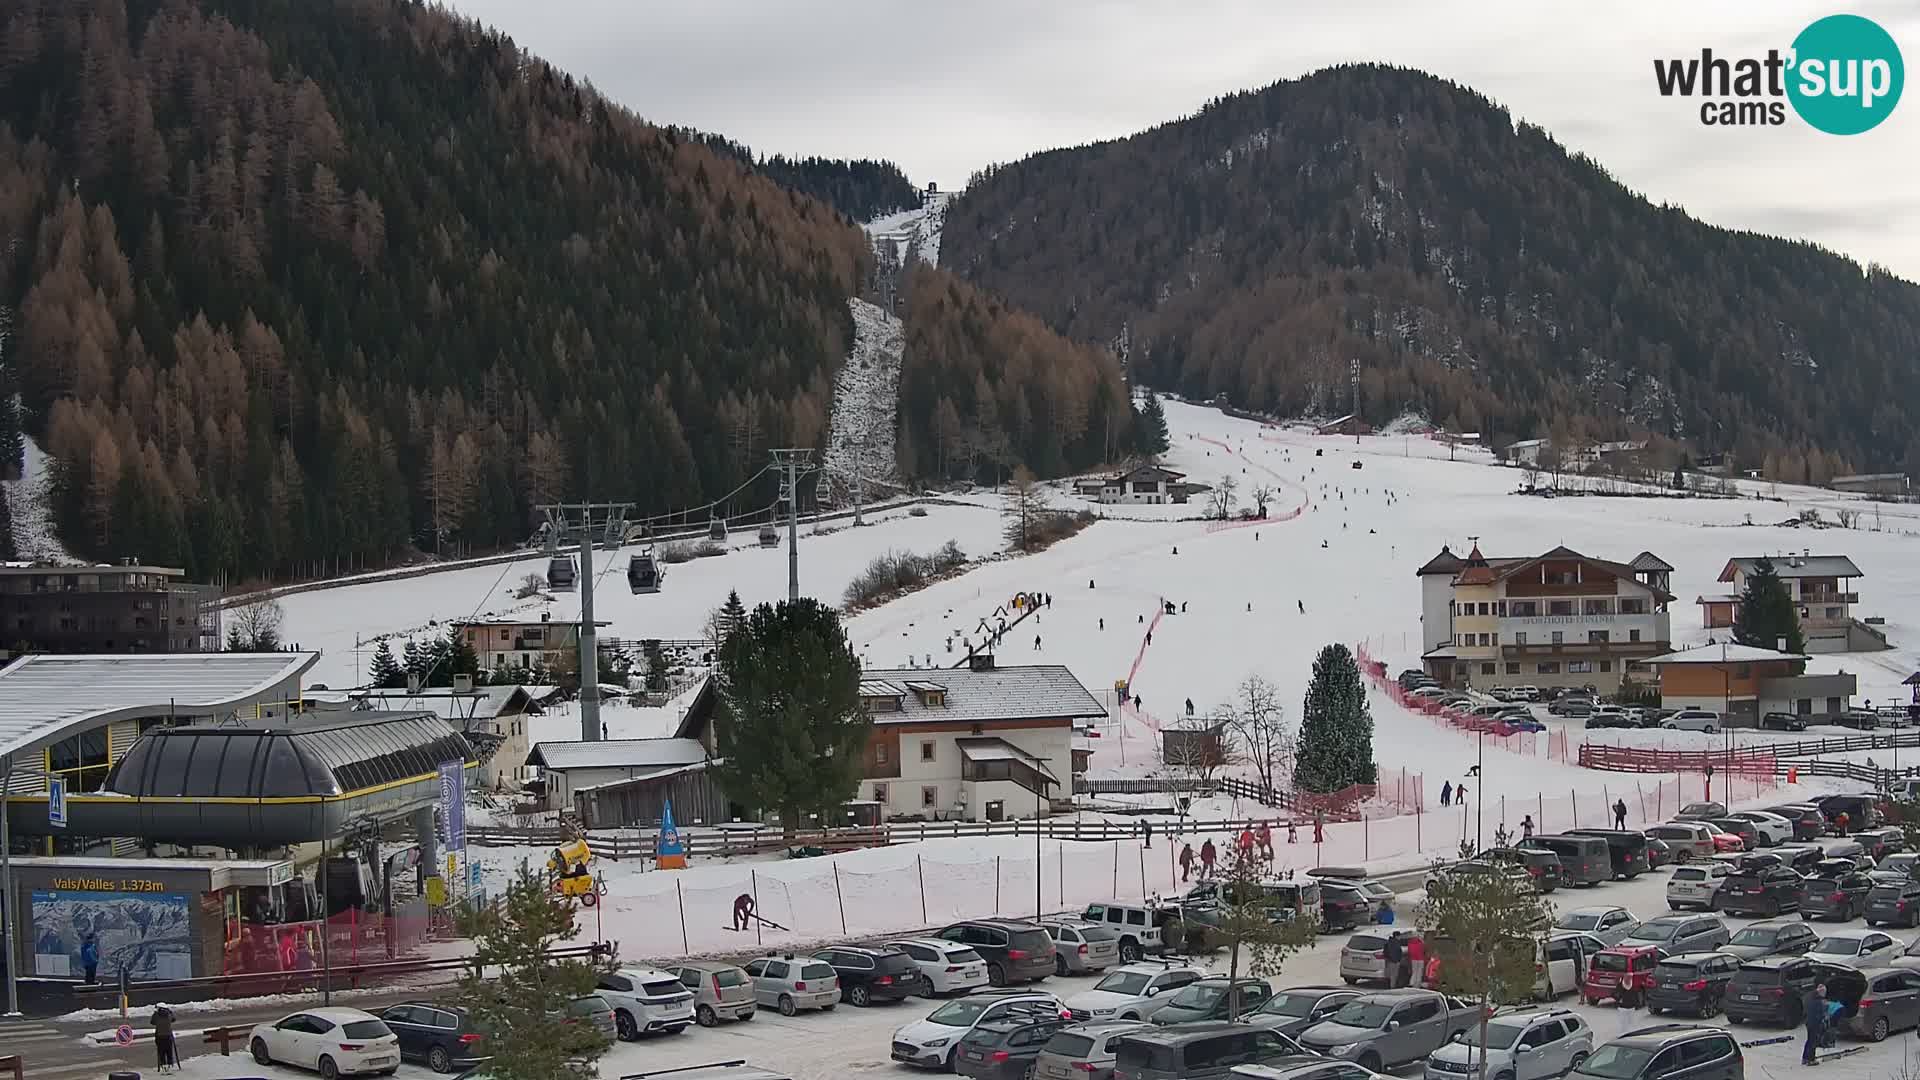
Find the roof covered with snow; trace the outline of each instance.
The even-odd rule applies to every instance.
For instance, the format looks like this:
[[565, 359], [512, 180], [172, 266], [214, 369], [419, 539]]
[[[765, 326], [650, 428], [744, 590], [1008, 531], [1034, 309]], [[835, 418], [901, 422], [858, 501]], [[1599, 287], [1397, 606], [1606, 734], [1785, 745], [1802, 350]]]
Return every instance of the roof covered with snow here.
[[[919, 722], [965, 723], [998, 720], [1051, 720], [1106, 716], [1107, 710], [1064, 665], [999, 666], [981, 671], [962, 668], [940, 671], [939, 680], [946, 690], [942, 704], [926, 705], [918, 695], [902, 694], [900, 711], [875, 714], [874, 723], [881, 725], [908, 724]], [[927, 669], [870, 669], [863, 672], [863, 680], [903, 683], [924, 681]]]
[[[364, 699], [372, 708], [401, 711], [425, 710], [433, 712], [450, 721], [491, 720], [503, 714], [509, 715], [537, 710], [537, 705], [526, 686], [480, 686], [470, 693], [456, 694], [449, 690], [424, 690], [417, 694], [402, 690], [373, 691], [352, 694], [354, 699]], [[537, 687], [541, 692], [552, 688]]]
[[705, 761], [707, 756], [704, 746], [695, 738], [657, 738], [652, 739], [546, 742], [537, 743], [529, 754], [528, 763], [555, 770], [594, 768], [675, 768]]
[[120, 719], [176, 713], [183, 716], [220, 715], [247, 705], [291, 696], [294, 682], [319, 659], [318, 653], [181, 653], [130, 655], [28, 655], [0, 671], [0, 755], [33, 749], [80, 731]]
[[[1794, 555], [1790, 554], [1771, 559], [1775, 572], [1783, 579], [1838, 577], [1860, 577], [1864, 574], [1849, 557], [1842, 555]], [[1762, 557], [1736, 557], [1729, 560], [1718, 579], [1723, 582], [1734, 581], [1736, 569], [1741, 575], [1751, 575]]]
[[1773, 661], [1807, 660], [1808, 656], [1733, 643], [1720, 643], [1700, 646], [1651, 658], [1643, 662], [1651, 665], [1690, 664], [1749, 663]]
[[1416, 576], [1423, 576], [1445, 574], [1450, 576], [1459, 572], [1465, 564], [1459, 556], [1451, 552], [1450, 547], [1444, 545], [1439, 553], [1416, 571]]

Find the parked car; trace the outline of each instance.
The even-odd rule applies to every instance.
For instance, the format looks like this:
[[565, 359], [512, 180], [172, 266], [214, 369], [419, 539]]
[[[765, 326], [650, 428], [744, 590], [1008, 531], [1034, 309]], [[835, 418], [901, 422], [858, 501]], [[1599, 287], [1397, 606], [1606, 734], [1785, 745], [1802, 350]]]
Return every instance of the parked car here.
[[1298, 1044], [1277, 1032], [1236, 1023], [1214, 1022], [1189, 1024], [1130, 1033], [1121, 1037], [1116, 1058], [1116, 1076], [1131, 1080], [1227, 1080], [1230, 1070], [1285, 1060], [1303, 1054]]
[[1797, 1027], [1803, 1020], [1802, 1002], [1807, 991], [1814, 985], [1819, 963], [1802, 955], [1775, 955], [1744, 961], [1727, 988], [1722, 1004], [1727, 1018], [1732, 1022], [1758, 1021]]
[[1366, 982], [1390, 983], [1391, 978], [1385, 958], [1385, 946], [1390, 939], [1400, 939], [1403, 948], [1417, 934], [1413, 931], [1381, 926], [1358, 932], [1352, 935], [1341, 949], [1339, 967], [1341, 977], [1350, 986]]
[[970, 946], [987, 962], [989, 984], [998, 987], [1020, 982], [1043, 980], [1055, 973], [1055, 946], [1046, 929], [1032, 923], [1018, 920], [982, 919], [957, 923], [940, 930], [936, 936]]
[[1204, 968], [1153, 962], [1141, 962], [1112, 969], [1091, 989], [1073, 995], [1065, 1001], [1073, 1018], [1080, 1021], [1115, 1019], [1146, 1021], [1170, 1001], [1177, 990], [1209, 974]]
[[1744, 1057], [1734, 1037], [1722, 1028], [1690, 1025], [1670, 1024], [1637, 1029], [1596, 1048], [1592, 1055], [1569, 1075], [1572, 1080], [1657, 1080], [1666, 1076], [1679, 1080], [1745, 1080]]
[[1672, 850], [1675, 862], [1684, 863], [1700, 858], [1706, 858], [1716, 853], [1716, 845], [1709, 830], [1700, 821], [1675, 821], [1647, 827], [1644, 832], [1650, 839], [1657, 838], [1666, 842]]
[[692, 993], [696, 1023], [704, 1027], [715, 1027], [723, 1020], [751, 1020], [756, 1013], [757, 1003], [751, 978], [743, 968], [724, 962], [690, 961], [665, 969], [679, 978], [681, 983]]
[[1040, 1052], [1052, 1036], [1072, 1024], [1070, 1019], [1056, 1015], [1017, 1014], [977, 1024], [962, 1038], [955, 1056], [955, 1070], [957, 1074], [979, 1080], [1028, 1080], [1033, 1075]]
[[1733, 933], [1727, 945], [1719, 949], [1744, 961], [1774, 956], [1801, 955], [1808, 951], [1819, 938], [1805, 922], [1786, 921], [1751, 924]]
[[1475, 859], [1470, 859], [1440, 867], [1430, 874], [1425, 887], [1431, 892], [1446, 882], [1461, 876], [1502, 874], [1529, 890], [1537, 891], [1538, 885], [1533, 876], [1514, 864]]
[[1898, 827], [1882, 827], [1850, 832], [1851, 838], [1863, 845], [1868, 856], [1878, 864], [1882, 864], [1887, 857], [1904, 851], [1907, 845], [1904, 830]]
[[1585, 972], [1595, 956], [1609, 948], [1608, 944], [1597, 937], [1581, 932], [1558, 931], [1550, 933], [1544, 941], [1534, 940], [1536, 976], [1533, 988], [1536, 998], [1551, 999], [1580, 990]]
[[1612, 854], [1604, 838], [1586, 835], [1568, 834], [1537, 834], [1531, 838], [1523, 839], [1518, 846], [1522, 848], [1552, 851], [1559, 857], [1564, 882], [1571, 885], [1594, 885], [1612, 880], [1614, 875]]
[[1225, 976], [1210, 976], [1191, 982], [1174, 992], [1168, 1002], [1150, 1018], [1155, 1025], [1163, 1026], [1209, 1020], [1231, 1020], [1258, 1009], [1272, 994], [1271, 984], [1264, 979], [1250, 978], [1229, 979]]
[[1801, 875], [1783, 865], [1767, 869], [1737, 872], [1729, 875], [1717, 890], [1718, 909], [1729, 914], [1767, 918], [1772, 918], [1787, 910], [1798, 910], [1803, 880]]
[[1796, 844], [1776, 847], [1770, 854], [1779, 856], [1791, 868], [1804, 875], [1811, 872], [1827, 857], [1825, 851], [1817, 844]]
[[1838, 1032], [1882, 1042], [1891, 1032], [1920, 1026], [1920, 972], [1875, 963], [1854, 968], [1821, 964], [1816, 976], [1827, 984], [1829, 1000], [1842, 1004], [1841, 1014], [1834, 1021]]
[[429, 1002], [413, 1002], [386, 1007], [378, 1016], [396, 1036], [402, 1060], [425, 1063], [435, 1073], [445, 1073], [477, 1064], [486, 1057], [484, 1035], [474, 1023], [466, 1009]]
[[1538, 687], [1530, 685], [1520, 685], [1509, 688], [1510, 698], [1516, 701], [1537, 702], [1541, 700], [1542, 694]]
[[1736, 957], [1715, 951], [1670, 956], [1660, 961], [1655, 967], [1652, 987], [1648, 990], [1645, 1001], [1649, 1013], [1657, 1014], [1663, 1011], [1687, 1012], [1703, 1018], [1710, 1017], [1720, 1010], [1725, 993], [1740, 964]]
[[841, 1000], [861, 1009], [882, 1001], [897, 1001], [929, 992], [929, 987], [915, 962], [902, 950], [889, 947], [881, 948], [841, 946], [816, 951], [815, 957], [828, 963], [838, 979]]
[[1065, 1010], [1058, 998], [1045, 991], [986, 990], [973, 992], [941, 1004], [925, 1018], [905, 1025], [894, 1031], [891, 1042], [891, 1060], [906, 1064], [949, 1072], [953, 1067], [959, 1042], [980, 1023], [997, 1021], [1017, 1014], [1060, 1017]]
[[1071, 1027], [1054, 1033], [1040, 1051], [1033, 1064], [1033, 1080], [1113, 1080], [1121, 1037], [1127, 1034], [1147, 1030], [1149, 1026], [1139, 1021], [1101, 1021], [1090, 1023], [1076, 1023]]
[[[1592, 1053], [1594, 1042], [1592, 1027], [1578, 1015], [1566, 1009], [1543, 1009], [1504, 1014], [1491, 1019], [1486, 1026], [1486, 1075], [1504, 1080], [1543, 1080], [1560, 1077], [1582, 1063]], [[1480, 1073], [1480, 1034], [1477, 1026], [1456, 1037], [1426, 1058], [1425, 1080], [1451, 1080]]]
[[1785, 817], [1794, 823], [1794, 839], [1801, 841], [1816, 840], [1826, 832], [1828, 827], [1824, 812], [1817, 806], [1810, 804], [1784, 804], [1765, 808], [1769, 812]]
[[1089, 922], [1102, 923], [1115, 930], [1119, 937], [1120, 963], [1131, 963], [1142, 959], [1146, 954], [1160, 952], [1163, 947], [1163, 929], [1169, 923], [1177, 920], [1181, 909], [1174, 905], [1151, 907], [1141, 904], [1110, 900], [1088, 905], [1081, 913], [1081, 918]]
[[1879, 727], [1879, 716], [1869, 709], [1852, 708], [1843, 710], [1831, 718], [1831, 722], [1838, 726], [1871, 732]]
[[1314, 1053], [1285, 1056], [1262, 1064], [1235, 1066], [1229, 1073], [1231, 1080], [1374, 1080], [1378, 1075], [1351, 1063], [1330, 1061]]
[[1572, 718], [1582, 718], [1590, 715], [1595, 707], [1592, 699], [1584, 696], [1569, 695], [1555, 700], [1548, 705], [1548, 714]]
[[618, 1040], [618, 1024], [611, 1004], [599, 994], [590, 994], [570, 1001], [560, 1022], [564, 1024], [583, 1023], [590, 1026], [611, 1044]]
[[[614, 1009], [619, 1039], [631, 1041], [652, 1033], [678, 1034], [695, 1021], [694, 997], [674, 974], [657, 968], [645, 967], [624, 967], [601, 976], [595, 989]], [[778, 964], [784, 972], [789, 966], [801, 966], [790, 958]], [[810, 965], [820, 967], [824, 975], [831, 979], [831, 970], [823, 965]], [[829, 990], [829, 1000], [838, 995], [836, 990]], [[764, 965], [773, 958], [753, 962]]]
[[1372, 923], [1377, 909], [1375, 903], [1356, 886], [1343, 881], [1323, 880], [1320, 885], [1322, 904], [1323, 930], [1331, 932], [1345, 930]]
[[1304, 871], [1306, 876], [1322, 883], [1335, 882], [1348, 885], [1358, 890], [1373, 905], [1375, 910], [1390, 909], [1397, 899], [1396, 891], [1381, 880], [1367, 876], [1367, 872], [1361, 867], [1317, 867]]
[[401, 1064], [399, 1039], [380, 1018], [358, 1009], [327, 1007], [294, 1013], [274, 1022], [255, 1025], [249, 1037], [249, 1047], [256, 1064], [263, 1066], [279, 1063], [317, 1071], [327, 1080], [343, 1075], [377, 1073], [390, 1076]]
[[927, 992], [931, 994], [947, 994], [972, 990], [987, 985], [987, 966], [985, 960], [969, 946], [937, 938], [913, 938], [889, 942], [888, 946], [902, 951], [913, 961], [928, 981]]
[[1060, 975], [1100, 972], [1120, 962], [1119, 933], [1103, 923], [1098, 924], [1076, 919], [1047, 919], [1043, 924], [1055, 944], [1055, 974]]
[[1566, 832], [1571, 835], [1582, 835], [1598, 837], [1607, 843], [1614, 877], [1629, 880], [1650, 869], [1647, 853], [1647, 838], [1644, 833], [1635, 830], [1573, 829]]
[[1912, 852], [1894, 852], [1877, 861], [1876, 865], [1870, 873], [1878, 882], [1897, 882], [1920, 877], [1915, 868], [1920, 866], [1920, 853]]
[[1621, 1006], [1635, 1006], [1652, 983], [1652, 973], [1661, 953], [1658, 947], [1628, 941], [1597, 954], [1589, 966], [1582, 987], [1582, 1000], [1591, 1005], [1612, 997]]
[[1828, 918], [1844, 922], [1860, 916], [1865, 910], [1873, 883], [1869, 875], [1849, 860], [1829, 858], [1819, 863], [1811, 874], [1803, 880], [1801, 888], [1801, 914], [1803, 919]]
[[1552, 851], [1529, 847], [1495, 847], [1482, 850], [1475, 859], [1507, 863], [1518, 866], [1533, 877], [1538, 891], [1543, 894], [1552, 892], [1563, 883], [1563, 872], [1559, 857]]
[[1760, 729], [1796, 732], [1805, 731], [1809, 723], [1806, 717], [1790, 712], [1770, 711], [1762, 715], [1760, 722]]
[[1728, 814], [1727, 817], [1747, 821], [1754, 825], [1760, 836], [1758, 847], [1772, 847], [1779, 844], [1791, 842], [1795, 837], [1794, 823], [1784, 816], [1764, 811], [1741, 811]]
[[1920, 882], [1910, 877], [1887, 880], [1870, 874], [1874, 883], [1870, 890], [1864, 916], [1868, 926], [1897, 925], [1913, 928], [1920, 925]]
[[1708, 819], [1703, 823], [1739, 839], [1741, 845], [1739, 850], [1747, 851], [1756, 850], [1762, 846], [1762, 836], [1758, 828], [1750, 821], [1730, 815]]
[[1482, 1009], [1478, 1005], [1431, 990], [1399, 989], [1364, 995], [1347, 1003], [1328, 1019], [1304, 1031], [1299, 1044], [1309, 1051], [1351, 1061], [1375, 1073], [1423, 1059], [1480, 1021]]
[[1887, 961], [1891, 965], [1920, 971], [1920, 938], [1916, 938], [1899, 956]]
[[1561, 913], [1553, 925], [1555, 929], [1585, 933], [1600, 939], [1610, 947], [1619, 944], [1641, 921], [1625, 908], [1616, 906], [1597, 905], [1577, 908]]
[[1253, 1013], [1242, 1018], [1243, 1023], [1271, 1029], [1296, 1038], [1308, 1028], [1331, 1016], [1348, 1002], [1360, 996], [1359, 992], [1348, 989], [1320, 986], [1289, 987], [1276, 992]]
[[1805, 955], [1819, 961], [1861, 966], [1871, 962], [1883, 963], [1893, 960], [1899, 953], [1898, 943], [1886, 933], [1876, 930], [1840, 930], [1819, 940]]
[[1658, 869], [1669, 865], [1674, 861], [1672, 848], [1666, 841], [1656, 837], [1648, 837], [1646, 841], [1648, 865], [1650, 869]]
[[1882, 816], [1879, 810], [1877, 797], [1868, 795], [1842, 794], [1819, 797], [1815, 802], [1828, 820], [1830, 831], [1836, 828], [1839, 815], [1843, 813], [1847, 816], [1847, 828], [1849, 833], [1875, 829], [1882, 823]]
[[1661, 728], [1669, 730], [1689, 730], [1712, 734], [1717, 732], [1721, 726], [1720, 714], [1712, 711], [1699, 709], [1682, 709], [1661, 721]]
[[1729, 832], [1712, 820], [1704, 820], [1697, 823], [1706, 829], [1714, 841], [1716, 854], [1738, 853], [1748, 851], [1747, 842], [1740, 834]]
[[1709, 915], [1668, 915], [1645, 921], [1623, 940], [1623, 946], [1646, 945], [1660, 950], [1663, 957], [1715, 950], [1729, 943], [1730, 934], [1723, 920]]
[[1667, 904], [1671, 910], [1714, 910], [1722, 887], [1733, 869], [1724, 862], [1708, 860], [1674, 868], [1666, 888]]
[[1631, 729], [1640, 727], [1639, 719], [1618, 707], [1591, 711], [1583, 726], [1588, 729]]
[[[759, 1007], [774, 1007], [784, 1016], [790, 1017], [803, 1010], [814, 1009], [829, 1011], [838, 1004], [840, 997], [838, 978], [830, 964], [813, 958], [788, 955], [756, 958], [743, 966], [753, 985], [755, 1000]], [[687, 1011], [690, 1017], [692, 1010], [690, 1001]], [[617, 1015], [621, 1005], [615, 1001]]]

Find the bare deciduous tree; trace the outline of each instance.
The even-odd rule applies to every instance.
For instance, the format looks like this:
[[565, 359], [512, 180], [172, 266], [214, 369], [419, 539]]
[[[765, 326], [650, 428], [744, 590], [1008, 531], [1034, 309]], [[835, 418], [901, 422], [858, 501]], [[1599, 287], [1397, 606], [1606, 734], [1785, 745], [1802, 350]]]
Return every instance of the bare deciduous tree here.
[[276, 651], [280, 646], [279, 634], [284, 617], [284, 612], [278, 600], [268, 597], [239, 606], [229, 613], [227, 645], [229, 651], [261, 652]]
[[1005, 535], [1009, 547], [1023, 552], [1033, 550], [1042, 543], [1044, 520], [1051, 512], [1048, 506], [1044, 489], [1025, 466], [1019, 466], [1015, 470], [1010, 484], [1004, 513], [1006, 518]]
[[1272, 485], [1263, 483], [1254, 486], [1249, 493], [1255, 505], [1257, 515], [1263, 519], [1266, 515], [1269, 504], [1276, 495], [1276, 490]]
[[1264, 788], [1274, 790], [1281, 779], [1290, 775], [1295, 746], [1293, 733], [1288, 725], [1278, 689], [1261, 675], [1251, 673], [1236, 687], [1234, 697], [1224, 710], [1226, 722], [1238, 745], [1237, 750], [1254, 770]]
[[1223, 477], [1209, 495], [1211, 516], [1223, 520], [1229, 517], [1237, 501], [1237, 478], [1230, 474]]

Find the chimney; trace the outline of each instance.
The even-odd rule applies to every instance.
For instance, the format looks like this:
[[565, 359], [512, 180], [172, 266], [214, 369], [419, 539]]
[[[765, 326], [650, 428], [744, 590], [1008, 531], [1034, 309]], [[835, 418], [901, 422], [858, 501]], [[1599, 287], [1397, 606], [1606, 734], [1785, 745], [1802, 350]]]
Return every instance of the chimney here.
[[457, 694], [473, 693], [473, 675], [462, 673], [452, 676], [452, 691]]
[[969, 657], [969, 670], [977, 672], [995, 670], [994, 654], [990, 653], [976, 653]]

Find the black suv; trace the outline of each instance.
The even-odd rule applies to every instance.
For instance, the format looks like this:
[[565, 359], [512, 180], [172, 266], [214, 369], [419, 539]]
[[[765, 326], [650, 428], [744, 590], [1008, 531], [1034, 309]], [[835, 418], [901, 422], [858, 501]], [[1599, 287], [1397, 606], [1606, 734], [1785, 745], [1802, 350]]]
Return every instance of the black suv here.
[[1025, 1080], [1032, 1075], [1036, 1058], [1055, 1033], [1075, 1022], [1069, 1018], [1018, 1016], [979, 1023], [962, 1038], [954, 1055], [955, 1072], [962, 1076], [987, 1080]]
[[1795, 713], [1774, 711], [1766, 713], [1761, 718], [1760, 727], [1765, 730], [1774, 730], [1798, 732], [1805, 731], [1808, 725], [1806, 718]]
[[1323, 929], [1328, 932], [1350, 930], [1372, 922], [1375, 909], [1368, 897], [1356, 886], [1332, 880], [1324, 880], [1319, 883], [1322, 900]]
[[1595, 1080], [1653, 1080], [1660, 1077], [1685, 1075], [1686, 1080], [1745, 1080], [1744, 1057], [1735, 1039], [1726, 1029], [1696, 1025], [1669, 1024], [1634, 1030], [1597, 1048], [1570, 1076]]
[[1723, 999], [1725, 1014], [1733, 1022], [1758, 1021], [1797, 1027], [1803, 1020], [1802, 1002], [1805, 994], [1815, 983], [1819, 966], [1815, 961], [1799, 956], [1773, 956], [1743, 963], [1731, 982]]
[[1005, 986], [1020, 982], [1043, 980], [1056, 972], [1055, 944], [1046, 929], [1033, 923], [1016, 920], [982, 919], [957, 923], [943, 929], [934, 936], [969, 946], [987, 961], [989, 981], [993, 986]]
[[423, 1062], [436, 1073], [444, 1073], [474, 1065], [485, 1058], [484, 1037], [465, 1008], [427, 1002], [414, 1002], [391, 1006], [381, 1011], [380, 1018], [397, 1037], [403, 1060]]
[[841, 946], [817, 951], [814, 956], [830, 965], [838, 976], [841, 1000], [857, 1007], [867, 1007], [875, 1001], [895, 1001], [931, 992], [929, 981], [912, 959], [902, 949]]
[[1476, 858], [1489, 861], [1507, 863], [1522, 867], [1533, 878], [1539, 893], [1549, 893], [1565, 883], [1562, 863], [1558, 854], [1552, 851], [1538, 848], [1495, 847], [1482, 850]]
[[1814, 873], [1803, 880], [1800, 898], [1801, 918], [1810, 920], [1818, 916], [1831, 918], [1844, 922], [1859, 916], [1865, 911], [1873, 882], [1870, 876], [1846, 859], [1827, 859], [1818, 865]]
[[1868, 926], [1897, 925], [1913, 928], [1920, 925], [1920, 882], [1907, 877], [1903, 880], [1876, 880], [1869, 892], [1865, 917]]
[[1645, 997], [1646, 1008], [1654, 1015], [1667, 1010], [1689, 1012], [1702, 1018], [1710, 1017], [1719, 1010], [1728, 985], [1741, 965], [1736, 957], [1718, 952], [1683, 954], [1662, 959], [1654, 968], [1651, 985]]
[[1795, 871], [1782, 865], [1761, 869], [1742, 869], [1724, 879], [1715, 896], [1720, 910], [1728, 914], [1771, 918], [1787, 910], [1799, 910], [1804, 879]]
[[1794, 839], [1800, 841], [1816, 840], [1824, 834], [1828, 825], [1824, 812], [1812, 804], [1784, 804], [1779, 806], [1767, 807], [1763, 810], [1788, 818], [1794, 825]]
[[1770, 922], [1752, 924], [1736, 932], [1719, 950], [1746, 961], [1778, 956], [1797, 955], [1807, 952], [1819, 938], [1805, 922]]

